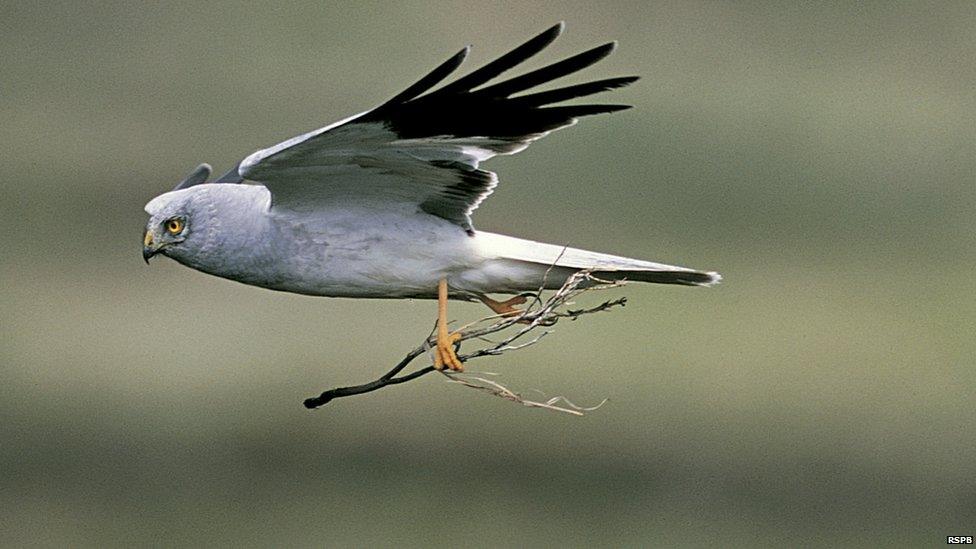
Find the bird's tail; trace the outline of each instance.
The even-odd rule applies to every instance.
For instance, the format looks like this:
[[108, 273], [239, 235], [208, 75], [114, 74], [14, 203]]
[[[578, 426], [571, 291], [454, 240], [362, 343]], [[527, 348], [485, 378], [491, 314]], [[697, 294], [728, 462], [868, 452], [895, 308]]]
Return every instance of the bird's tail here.
[[544, 283], [547, 288], [559, 288], [571, 274], [586, 269], [592, 270], [596, 277], [611, 280], [625, 280], [654, 283], [696, 286], [710, 286], [718, 283], [722, 278], [718, 273], [606, 254], [483, 232], [477, 232], [477, 238], [485, 256], [498, 258], [496, 266], [487, 268], [486, 274], [495, 274], [502, 279], [495, 283], [500, 286], [506, 281], [512, 291], [524, 291], [538, 289]]

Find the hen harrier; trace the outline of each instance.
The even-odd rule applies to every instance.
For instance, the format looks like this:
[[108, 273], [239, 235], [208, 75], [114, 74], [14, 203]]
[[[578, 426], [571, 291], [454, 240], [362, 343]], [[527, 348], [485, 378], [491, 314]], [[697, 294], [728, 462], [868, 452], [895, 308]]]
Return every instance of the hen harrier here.
[[459, 335], [447, 331], [447, 299], [480, 300], [498, 314], [514, 314], [524, 296], [497, 302], [487, 294], [511, 294], [561, 286], [572, 273], [591, 268], [601, 278], [684, 285], [711, 285], [721, 280], [717, 273], [592, 252], [474, 230], [470, 215], [498, 184], [496, 174], [479, 168], [480, 163], [496, 155], [513, 155], [550, 132], [576, 123], [579, 117], [623, 110], [630, 106], [610, 104], [550, 105], [628, 85], [638, 77], [617, 77], [528, 94], [515, 95], [590, 66], [613, 52], [616, 43], [609, 43], [505, 81], [485, 84], [544, 49], [563, 31], [561, 22], [492, 62], [436, 90], [428, 91], [460, 66], [470, 49], [463, 49], [420, 80], [380, 106], [249, 155], [227, 173], [210, 183], [211, 167], [203, 163], [171, 191], [154, 198], [144, 208], [150, 216], [142, 241], [145, 261], [160, 253], [192, 268], [243, 283], [307, 295], [362, 298], [436, 298], [439, 306], [434, 367], [463, 370], [453, 345]]

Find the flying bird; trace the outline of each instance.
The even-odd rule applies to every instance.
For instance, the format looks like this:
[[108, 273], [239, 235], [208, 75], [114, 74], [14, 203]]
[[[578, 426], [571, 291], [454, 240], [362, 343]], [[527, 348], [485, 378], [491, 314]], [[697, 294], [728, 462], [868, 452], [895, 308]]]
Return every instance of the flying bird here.
[[[377, 107], [250, 154], [224, 175], [210, 182], [211, 166], [202, 164], [172, 190], [151, 200], [144, 209], [150, 216], [143, 237], [143, 259], [162, 254], [199, 271], [256, 286], [306, 295], [359, 298], [419, 298], [439, 300], [434, 367], [464, 370], [454, 350], [460, 334], [448, 332], [447, 300], [480, 300], [499, 315], [517, 314], [525, 291], [561, 287], [568, 277], [581, 270], [592, 270], [599, 278], [706, 287], [721, 280], [717, 273], [587, 251], [475, 230], [470, 215], [497, 185], [497, 174], [480, 168], [480, 163], [494, 156], [515, 154], [552, 131], [575, 124], [580, 117], [624, 110], [630, 106], [613, 104], [555, 104], [632, 84], [637, 76], [609, 78], [533, 93], [521, 93], [586, 68], [609, 55], [617, 44], [605, 44], [533, 71], [496, 83], [489, 82], [543, 50], [564, 30], [562, 22], [484, 66], [437, 89], [430, 91], [463, 63], [471, 48], [465, 48], [390, 100]], [[488, 294], [516, 295], [498, 302]]]

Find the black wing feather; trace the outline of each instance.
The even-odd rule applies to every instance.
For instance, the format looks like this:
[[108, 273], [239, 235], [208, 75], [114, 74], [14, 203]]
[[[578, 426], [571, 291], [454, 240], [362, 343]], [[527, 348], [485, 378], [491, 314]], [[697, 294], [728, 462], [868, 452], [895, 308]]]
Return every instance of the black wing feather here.
[[564, 23], [560, 22], [515, 49], [471, 73], [441, 88], [437, 93], [445, 95], [469, 91], [485, 83], [520, 64], [540, 52], [553, 42], [562, 32], [564, 28]]
[[376, 109], [370, 114], [380, 112], [386, 109], [391, 109], [415, 98], [428, 90], [437, 84], [457, 69], [465, 59], [470, 51], [470, 46], [463, 49], [422, 78], [417, 82]]
[[560, 88], [548, 91], [519, 96], [511, 99], [511, 103], [521, 106], [529, 106], [533, 107], [556, 103], [622, 87], [630, 84], [638, 80], [639, 76], [630, 76], [613, 78]]
[[419, 138], [441, 136], [464, 137], [486, 137], [520, 143], [552, 130], [571, 124], [577, 117], [623, 110], [626, 105], [584, 105], [554, 108], [542, 108], [551, 104], [627, 85], [635, 81], [636, 77], [611, 78], [518, 97], [510, 96], [579, 71], [603, 59], [615, 49], [615, 42], [605, 44], [536, 70], [487, 87], [475, 89], [540, 52], [557, 38], [564, 28], [561, 22], [504, 55], [467, 75], [434, 91], [421, 95], [457, 68], [468, 50], [464, 50], [415, 84], [382, 105], [350, 123], [383, 123], [401, 138]]
[[539, 112], [551, 117], [557, 117], [561, 119], [616, 112], [633, 107], [629, 105], [605, 104], [589, 104], [585, 105], [580, 105], [539, 108]]
[[507, 97], [515, 93], [526, 90], [576, 72], [594, 64], [609, 55], [616, 47], [616, 42], [610, 42], [558, 62], [525, 74], [477, 91], [475, 94], [492, 97]]

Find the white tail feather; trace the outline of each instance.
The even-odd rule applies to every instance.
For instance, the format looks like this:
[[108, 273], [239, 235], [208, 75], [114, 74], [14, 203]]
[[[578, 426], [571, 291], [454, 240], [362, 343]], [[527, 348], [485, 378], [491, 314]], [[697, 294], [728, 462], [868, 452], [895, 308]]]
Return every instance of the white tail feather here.
[[[594, 252], [551, 244], [542, 243], [497, 234], [478, 231], [475, 238], [482, 254], [487, 257], [513, 262], [534, 271], [542, 272], [550, 266], [561, 267], [566, 274], [583, 269], [592, 269], [599, 275], [611, 279], [623, 279], [645, 282], [705, 286], [712, 286], [722, 279], [718, 273], [694, 270], [689, 268]], [[557, 288], [565, 277], [560, 273], [551, 273], [558, 274], [552, 282]]]

